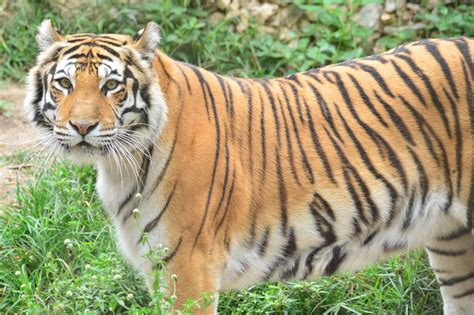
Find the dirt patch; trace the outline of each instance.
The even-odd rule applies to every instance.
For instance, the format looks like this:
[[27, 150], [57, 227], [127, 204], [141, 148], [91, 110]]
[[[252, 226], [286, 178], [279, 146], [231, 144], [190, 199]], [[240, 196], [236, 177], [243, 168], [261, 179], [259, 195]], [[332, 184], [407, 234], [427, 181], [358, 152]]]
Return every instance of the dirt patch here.
[[19, 84], [14, 84], [0, 89], [0, 100], [7, 104], [9, 115], [0, 114], [0, 206], [12, 203], [15, 199], [15, 193], [17, 181], [22, 182], [26, 177], [24, 170], [30, 166], [19, 164], [12, 156], [18, 152], [25, 151], [35, 143], [29, 142], [35, 138], [35, 134], [33, 129], [26, 119], [26, 115], [23, 109], [23, 103], [25, 96], [25, 88]]

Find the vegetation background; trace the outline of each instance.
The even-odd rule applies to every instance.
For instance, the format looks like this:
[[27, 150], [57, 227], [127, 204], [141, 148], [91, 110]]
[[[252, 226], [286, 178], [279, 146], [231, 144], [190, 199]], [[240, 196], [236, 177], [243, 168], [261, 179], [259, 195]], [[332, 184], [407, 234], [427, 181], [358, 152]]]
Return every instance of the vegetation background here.
[[[160, 24], [163, 31], [162, 50], [174, 58], [225, 74], [246, 77], [279, 76], [386, 50], [402, 43], [420, 38], [458, 36], [474, 36], [474, 1], [400, 0], [354, 0], [350, 1], [322, 0], [271, 1], [239, 0], [194, 1], [190, 0], [134, 1], [61, 1], [8, 0], [0, 2], [0, 86], [7, 87], [14, 82], [23, 82], [28, 69], [34, 64], [37, 51], [34, 42], [36, 26], [47, 17], [64, 33], [88, 32], [133, 34], [151, 20]], [[15, 188], [15, 199], [0, 203], [0, 313], [22, 314], [65, 313], [93, 314], [98, 313], [152, 313], [160, 310], [159, 301], [149, 296], [141, 279], [123, 260], [115, 245], [113, 229], [94, 192], [95, 173], [91, 167], [80, 168], [61, 160], [43, 172], [37, 167], [50, 164], [40, 150], [33, 149], [34, 157], [30, 160], [31, 152], [21, 151], [0, 155], [0, 165], [35, 166], [30, 168], [22, 167], [21, 178]], [[438, 286], [427, 263], [425, 254], [420, 251], [390, 261], [359, 273], [338, 275], [315, 282], [301, 282], [259, 285], [246, 290], [222, 294], [218, 311], [223, 314], [259, 313], [344, 314], [441, 314], [442, 306]], [[0, 98], [0, 115], [7, 120], [13, 104]], [[277, 10], [266, 17], [261, 8], [265, 4], [277, 5]]]

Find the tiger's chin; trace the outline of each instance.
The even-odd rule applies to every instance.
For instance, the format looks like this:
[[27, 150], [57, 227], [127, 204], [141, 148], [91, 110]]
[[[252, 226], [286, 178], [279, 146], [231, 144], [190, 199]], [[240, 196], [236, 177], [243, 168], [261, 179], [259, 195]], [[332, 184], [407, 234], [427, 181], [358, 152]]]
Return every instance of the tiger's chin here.
[[95, 164], [98, 160], [107, 158], [107, 153], [103, 148], [97, 147], [90, 145], [85, 145], [79, 144], [67, 149], [65, 153], [66, 157], [75, 163], [81, 165], [90, 165]]

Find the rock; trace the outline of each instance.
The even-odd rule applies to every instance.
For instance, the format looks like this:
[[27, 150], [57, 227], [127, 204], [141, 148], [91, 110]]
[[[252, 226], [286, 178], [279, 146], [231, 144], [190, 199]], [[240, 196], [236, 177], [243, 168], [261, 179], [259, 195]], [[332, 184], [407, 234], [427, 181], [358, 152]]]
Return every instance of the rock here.
[[257, 0], [240, 0], [240, 7], [243, 8], [247, 9], [251, 6], [256, 4], [257, 2]]
[[250, 12], [251, 14], [259, 24], [264, 24], [271, 16], [275, 15], [279, 8], [278, 5], [274, 4], [267, 3], [263, 3], [263, 4], [250, 7]]
[[386, 0], [385, 3], [385, 11], [388, 13], [392, 13], [403, 8], [406, 4], [406, 0]]
[[303, 18], [301, 18], [298, 23], [297, 25], [299, 30], [302, 32], [305, 28], [306, 27], [312, 23], [307, 19]]
[[432, 7], [436, 7], [444, 2], [441, 0], [429, 0], [428, 3], [429, 6]]
[[378, 39], [373, 48], [373, 53], [375, 54], [379, 54], [383, 53], [388, 50], [387, 49], [381, 42], [380, 39], [379, 41]]
[[295, 38], [292, 35], [293, 33], [291, 29], [286, 27], [280, 27], [278, 35], [278, 37], [280, 40], [285, 42], [288, 43]]
[[385, 23], [386, 22], [390, 21], [392, 19], [392, 15], [391, 15], [387, 13], [383, 13], [381, 16], [381, 21]]
[[361, 10], [355, 15], [354, 19], [356, 23], [362, 26], [373, 29], [378, 29], [380, 25], [380, 19], [382, 12], [382, 5], [373, 3], [369, 4], [363, 6]]
[[275, 4], [279, 6], [283, 6], [287, 3], [289, 2], [286, 0], [267, 0], [266, 2], [273, 4]]
[[305, 11], [304, 14], [307, 19], [313, 22], [317, 22], [318, 20], [318, 13], [313, 11]]
[[386, 26], [383, 28], [383, 32], [387, 34], [393, 35], [399, 32], [401, 32], [407, 30], [412, 30], [416, 31], [425, 29], [426, 27], [427, 26], [423, 23], [415, 23], [417, 24], [412, 24], [401, 26]]
[[294, 26], [300, 19], [304, 14], [304, 11], [298, 8], [297, 6], [293, 5], [289, 5], [277, 11], [277, 12], [271, 22], [271, 25], [276, 27], [280, 27], [284, 25], [285, 27], [290, 28]]
[[214, 2], [214, 4], [218, 9], [223, 10], [227, 9], [230, 5], [231, 4], [231, 0], [217, 0], [213, 1], [209, 1], [211, 2], [210, 4], [212, 5], [212, 2]]
[[228, 9], [232, 11], [236, 11], [240, 9], [241, 7], [241, 5], [240, 0], [231, 0], [231, 4], [230, 4]]
[[240, 22], [236, 27], [237, 32], [243, 33], [244, 32], [248, 29], [249, 25], [249, 13], [247, 10], [243, 9], [239, 11], [241, 12], [240, 13], [239, 16], [241, 20], [241, 24]]
[[211, 25], [215, 27], [216, 26], [225, 18], [224, 14], [218, 11], [216, 11], [210, 15], [208, 19], [210, 24]]
[[420, 5], [418, 4], [411, 3], [407, 3], [406, 7], [410, 10], [416, 12], [421, 12], [422, 10]]
[[257, 27], [257, 33], [261, 36], [268, 34], [270, 34], [274, 35], [278, 33], [280, 31], [276, 28], [267, 26]]

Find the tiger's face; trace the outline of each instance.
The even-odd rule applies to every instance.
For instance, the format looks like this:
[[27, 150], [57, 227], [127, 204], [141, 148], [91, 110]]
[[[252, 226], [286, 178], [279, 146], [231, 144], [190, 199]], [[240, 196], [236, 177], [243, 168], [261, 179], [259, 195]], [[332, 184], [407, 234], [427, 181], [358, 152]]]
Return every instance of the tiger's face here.
[[57, 152], [65, 152], [76, 161], [90, 163], [104, 157], [125, 158], [135, 150], [144, 150], [155, 139], [166, 119], [166, 107], [161, 92], [158, 79], [152, 67], [152, 61], [156, 47], [159, 41], [159, 30], [156, 24], [150, 23], [133, 38], [122, 35], [108, 35], [80, 34], [64, 36], [52, 27], [51, 23], [48, 19], [42, 23], [37, 36], [37, 40], [40, 51], [37, 64], [30, 72], [28, 80], [28, 93], [25, 103], [30, 118], [44, 132], [43, 139], [47, 146]]

